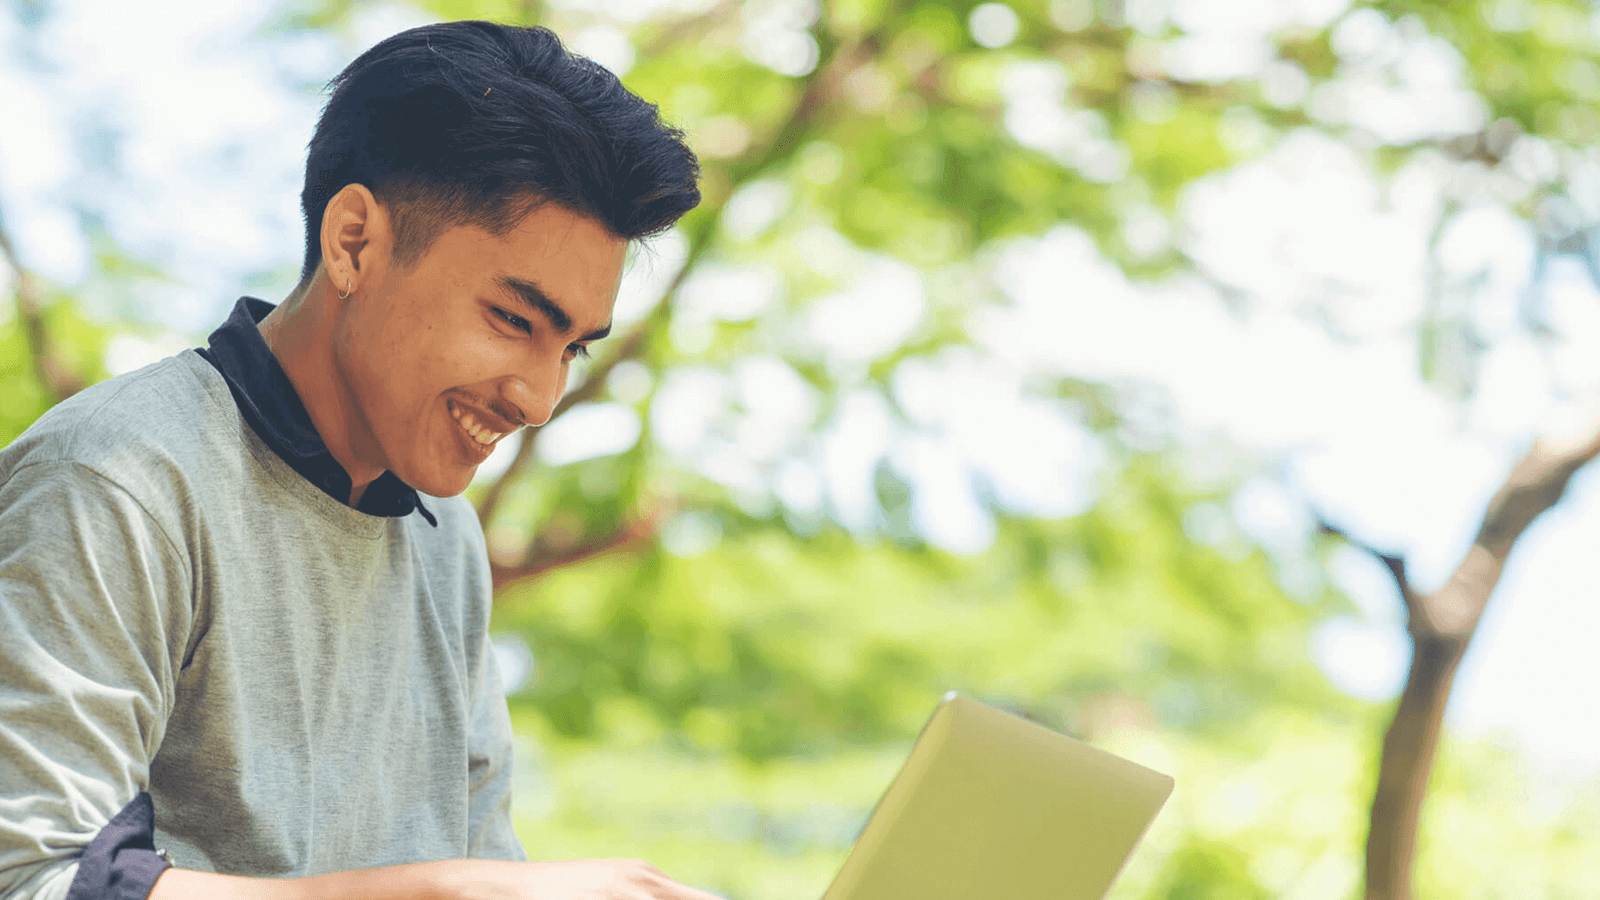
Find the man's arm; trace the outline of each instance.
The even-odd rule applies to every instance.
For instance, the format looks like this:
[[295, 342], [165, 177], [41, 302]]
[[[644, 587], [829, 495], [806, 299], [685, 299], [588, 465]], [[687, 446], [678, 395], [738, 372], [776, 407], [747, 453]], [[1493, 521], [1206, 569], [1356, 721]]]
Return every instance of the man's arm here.
[[[192, 579], [181, 549], [133, 496], [90, 470], [74, 463], [42, 462], [8, 471], [0, 482], [0, 899], [22, 900], [347, 900], [714, 900], [709, 894], [681, 885], [637, 861], [521, 862], [475, 859], [436, 861], [291, 879], [257, 879], [166, 867], [148, 891], [150, 866], [131, 878], [113, 854], [89, 874], [78, 864], [82, 853], [147, 785], [150, 763], [163, 739], [177, 675], [192, 624]], [[475, 773], [488, 784], [500, 780], [486, 767]]]
[[565, 862], [524, 862], [493, 860], [446, 860], [283, 880], [244, 878], [172, 868], [161, 874], [147, 900], [720, 900], [711, 894], [679, 884], [640, 860], [592, 860]]
[[342, 900], [346, 898], [369, 898], [373, 900], [443, 900], [449, 896], [437, 883], [437, 864], [418, 864], [380, 869], [348, 872], [310, 878], [286, 879], [249, 878], [174, 868], [167, 869], [156, 882], [147, 900]]
[[45, 900], [113, 896], [110, 884], [146, 887], [162, 865], [149, 850], [132, 852], [120, 863], [110, 854], [96, 875], [77, 866], [78, 855], [147, 784], [150, 761], [163, 736], [180, 661], [192, 620], [190, 575], [179, 550], [130, 494], [79, 464], [45, 460], [7, 470], [0, 482], [0, 896]]

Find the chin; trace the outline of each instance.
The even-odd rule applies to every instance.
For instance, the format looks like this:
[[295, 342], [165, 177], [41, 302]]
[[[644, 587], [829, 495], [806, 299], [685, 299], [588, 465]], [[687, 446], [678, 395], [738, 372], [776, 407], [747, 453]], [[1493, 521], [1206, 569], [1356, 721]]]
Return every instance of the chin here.
[[443, 498], [457, 496], [463, 493], [470, 485], [477, 469], [475, 468], [463, 476], [454, 478], [443, 478], [421, 485], [413, 486], [418, 490], [431, 496]]
[[478, 467], [474, 466], [463, 471], [448, 470], [434, 472], [407, 477], [396, 472], [406, 484], [421, 493], [440, 498], [452, 497], [462, 494], [471, 483]]

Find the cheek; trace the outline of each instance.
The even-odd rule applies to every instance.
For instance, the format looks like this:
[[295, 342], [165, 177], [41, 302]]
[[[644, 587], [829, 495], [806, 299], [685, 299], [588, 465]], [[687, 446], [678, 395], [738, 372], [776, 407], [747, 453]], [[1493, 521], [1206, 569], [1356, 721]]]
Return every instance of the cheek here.
[[417, 329], [415, 343], [404, 356], [413, 371], [404, 375], [447, 387], [463, 386], [479, 379], [472, 374], [495, 359], [500, 352], [493, 341], [469, 330], [431, 327]]
[[415, 379], [427, 385], [426, 392], [434, 399], [453, 390], [463, 390], [481, 395], [492, 392], [493, 383], [518, 370], [518, 348], [510, 342], [479, 337], [458, 337], [452, 341], [442, 339], [430, 346], [424, 354], [412, 357], [414, 372], [401, 375]]

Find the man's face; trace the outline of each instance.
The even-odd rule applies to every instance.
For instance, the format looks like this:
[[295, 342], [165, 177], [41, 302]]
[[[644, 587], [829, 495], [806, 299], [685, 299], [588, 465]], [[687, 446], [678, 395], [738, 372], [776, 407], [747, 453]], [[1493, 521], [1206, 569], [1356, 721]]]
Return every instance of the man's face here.
[[563, 393], [570, 362], [609, 330], [627, 245], [593, 219], [547, 204], [502, 238], [470, 225], [448, 228], [417, 263], [401, 271], [382, 258], [361, 289], [340, 304], [335, 337], [335, 364], [350, 405], [350, 445], [360, 462], [387, 469], [418, 490], [440, 497], [460, 494], [498, 441], [522, 424], [543, 425]]

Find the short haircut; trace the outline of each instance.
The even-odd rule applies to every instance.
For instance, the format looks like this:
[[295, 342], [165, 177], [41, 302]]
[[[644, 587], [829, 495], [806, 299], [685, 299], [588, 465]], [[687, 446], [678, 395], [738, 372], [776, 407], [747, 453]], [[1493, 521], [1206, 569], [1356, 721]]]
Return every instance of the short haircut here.
[[326, 203], [347, 184], [362, 183], [389, 209], [395, 228], [395, 259], [402, 268], [416, 262], [448, 226], [475, 225], [499, 236], [507, 233], [538, 207], [549, 202], [595, 219], [617, 237], [632, 240], [662, 232], [700, 201], [698, 164], [681, 131], [662, 122], [656, 107], [625, 89], [615, 75], [597, 63], [568, 52], [554, 32], [538, 27], [516, 27], [481, 21], [458, 21], [414, 28], [385, 39], [358, 57], [329, 84], [332, 91], [310, 144], [301, 200], [307, 234], [301, 284], [310, 280], [322, 258], [320, 234]]

